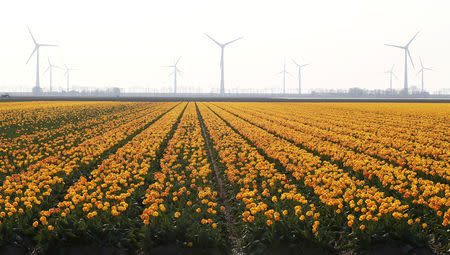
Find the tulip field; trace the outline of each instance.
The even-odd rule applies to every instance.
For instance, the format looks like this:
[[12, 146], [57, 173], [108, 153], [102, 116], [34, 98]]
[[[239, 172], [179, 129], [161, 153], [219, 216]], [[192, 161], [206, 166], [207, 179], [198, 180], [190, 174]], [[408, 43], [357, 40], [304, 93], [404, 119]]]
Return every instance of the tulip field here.
[[66, 253], [73, 247], [109, 248], [120, 254], [163, 254], [168, 248], [190, 254], [263, 254], [269, 250], [294, 254], [357, 254], [370, 252], [381, 245], [398, 247], [405, 255], [423, 248], [430, 254], [450, 254], [450, 105], [442, 103], [317, 103], [233, 102], [99, 102], [87, 101], [47, 102], [0, 102], [0, 247], [18, 247], [33, 254]]

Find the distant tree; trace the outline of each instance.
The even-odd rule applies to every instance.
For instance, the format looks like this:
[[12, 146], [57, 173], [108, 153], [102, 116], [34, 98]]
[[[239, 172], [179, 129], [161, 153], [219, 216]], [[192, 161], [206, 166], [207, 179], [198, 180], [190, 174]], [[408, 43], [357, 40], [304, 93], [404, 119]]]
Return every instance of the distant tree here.
[[360, 96], [364, 95], [364, 90], [358, 87], [352, 87], [354, 88], [350, 88], [348, 92], [350, 94], [348, 95], [355, 96]]
[[409, 86], [409, 93], [412, 94], [418, 94], [420, 91], [418, 87], [413, 85], [414, 86]]
[[120, 88], [116, 87], [113, 87], [111, 90], [113, 95], [118, 96], [119, 96], [121, 92]]

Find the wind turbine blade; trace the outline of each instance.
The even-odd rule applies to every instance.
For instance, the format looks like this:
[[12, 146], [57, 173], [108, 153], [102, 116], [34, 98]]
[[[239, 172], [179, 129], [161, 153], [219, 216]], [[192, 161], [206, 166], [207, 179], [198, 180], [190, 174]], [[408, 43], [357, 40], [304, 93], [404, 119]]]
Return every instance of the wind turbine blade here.
[[172, 65], [173, 66], [160, 66], [163, 67], [176, 67]]
[[44, 71], [44, 75], [51, 67], [52, 66], [47, 66], [49, 67]]
[[410, 60], [413, 67], [414, 68], [415, 68], [411, 55], [409, 49], [406, 49]]
[[418, 31], [411, 39], [405, 47], [408, 47], [411, 43], [416, 37], [419, 33], [421, 31]]
[[48, 62], [49, 66], [52, 66], [49, 58], [48, 57]]
[[175, 63], [175, 67], [177, 65], [181, 57], [182, 56], [180, 56]]
[[395, 65], [394, 63], [391, 69], [391, 71], [392, 73]]
[[204, 34], [219, 46], [219, 47], [223, 47], [223, 45], [221, 44], [213, 38], [207, 34], [206, 33]]
[[422, 70], [424, 67], [420, 56], [419, 58]]
[[35, 45], [37, 45], [37, 43], [29, 27], [28, 26], [28, 30]]
[[39, 46], [46, 46], [59, 47], [59, 45], [47, 44], [39, 44]]
[[239, 40], [243, 39], [243, 37], [238, 37], [240, 38], [235, 39], [224, 44], [225, 45], [223, 46], [228, 45]]
[[289, 72], [285, 71], [285, 73], [292, 77], [294, 76]]
[[392, 73], [392, 74], [394, 77], [394, 78], [398, 79], [398, 77], [394, 74], [396, 73]]
[[418, 71], [416, 75], [416, 76], [420, 74], [423, 70], [424, 69], [422, 69]]
[[29, 62], [31, 58], [34, 54], [36, 51], [38, 47], [39, 46], [36, 46], [30, 56], [26, 63], [28, 64], [28, 62]]
[[293, 63], [298, 66], [301, 66], [293, 59], [292, 58]]
[[387, 46], [399, 48], [403, 49], [406, 47], [396, 45], [388, 44], [384, 44]]
[[175, 72], [171, 72], [168, 76], [172, 76], [174, 73]]
[[281, 71], [279, 72], [274, 74], [274, 75], [278, 75], [283, 73], [285, 71]]
[[301, 67], [302, 68], [311, 64], [312, 63], [308, 63], [306, 64], [305, 64], [299, 67]]
[[428, 68], [423, 68], [424, 70], [428, 70], [432, 71], [434, 69]]

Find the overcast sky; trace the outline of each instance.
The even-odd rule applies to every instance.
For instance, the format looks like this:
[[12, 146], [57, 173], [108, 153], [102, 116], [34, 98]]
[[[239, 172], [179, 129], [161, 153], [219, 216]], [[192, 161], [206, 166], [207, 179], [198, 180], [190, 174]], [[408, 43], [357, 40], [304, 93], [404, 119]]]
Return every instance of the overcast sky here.
[[[0, 90], [15, 88], [31, 90], [35, 82], [36, 58], [25, 64], [34, 46], [27, 29], [28, 25], [39, 42], [60, 44], [58, 48], [41, 48], [41, 72], [47, 67], [47, 56], [57, 65], [66, 65], [79, 69], [71, 74], [71, 83], [76, 87], [161, 88], [172, 88], [171, 70], [160, 66], [172, 64], [178, 56], [182, 56], [179, 66], [183, 73], [179, 80], [179, 87], [199, 87], [218, 90], [220, 77], [219, 66], [220, 48], [203, 35], [207, 33], [224, 43], [242, 35], [244, 39], [228, 46], [225, 50], [225, 88], [257, 89], [268, 88], [282, 88], [282, 77], [274, 75], [281, 70], [285, 58], [288, 71], [294, 76], [286, 78], [287, 90], [297, 89], [297, 73], [291, 59], [313, 63], [303, 70], [303, 84], [306, 91], [319, 88], [343, 89], [357, 86], [365, 88], [388, 89], [388, 75], [383, 73], [393, 65], [399, 80], [394, 80], [394, 88], [401, 88], [403, 84], [403, 52], [399, 49], [384, 46], [384, 43], [405, 44], [417, 31], [422, 30], [410, 47], [416, 69], [410, 69], [410, 86], [419, 85], [418, 69], [420, 56], [426, 66], [436, 69], [425, 74], [425, 88], [432, 91], [450, 86], [450, 0], [380, 0], [374, 1], [356, 0], [276, 1], [210, 0], [122, 1], [102, 0], [52, 1], [48, 0], [28, 1], [0, 1]], [[66, 87], [62, 71], [56, 71], [54, 79], [54, 88]], [[41, 77], [41, 87], [48, 90], [48, 73]]]

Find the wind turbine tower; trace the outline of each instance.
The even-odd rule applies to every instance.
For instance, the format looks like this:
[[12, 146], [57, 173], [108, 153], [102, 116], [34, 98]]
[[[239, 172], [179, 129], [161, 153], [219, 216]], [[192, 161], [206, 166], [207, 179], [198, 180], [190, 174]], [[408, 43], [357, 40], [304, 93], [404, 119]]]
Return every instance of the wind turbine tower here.
[[49, 57], [48, 59], [48, 64], [49, 64], [47, 69], [43, 72], [46, 73], [48, 70], [49, 72], [49, 81], [50, 85], [49, 89], [51, 89], [48, 91], [52, 92], [52, 82], [53, 72], [53, 68], [57, 68], [62, 69], [61, 67], [51, 64]]
[[26, 63], [28, 64], [28, 63], [36, 51], [36, 83], [34, 89], [33, 87], [33, 92], [39, 93], [40, 92], [41, 92], [40, 84], [39, 69], [39, 51], [40, 47], [54, 46], [53, 47], [58, 46], [59, 45], [46, 44], [42, 44], [37, 42], [34, 37], [30, 29], [28, 27], [28, 30], [35, 45], [35, 47], [29, 58]]
[[169, 75], [174, 75], [174, 93], [177, 93], [177, 73], [183, 72], [177, 67], [177, 65], [181, 57], [179, 57], [175, 62], [173, 65], [169, 66], [165, 66], [163, 67], [168, 67], [173, 68], [173, 72]]
[[407, 95], [408, 93], [408, 81], [407, 64], [408, 60], [407, 62], [408, 56], [409, 58], [413, 67], [414, 67], [414, 64], [410, 54], [409, 47], [412, 42], [416, 37], [420, 31], [416, 33], [405, 46], [394, 45], [390, 44], [384, 44], [387, 46], [399, 48], [404, 50], [404, 91]]
[[220, 63], [221, 73], [220, 90], [220, 94], [224, 94], [225, 93], [224, 90], [224, 48], [228, 45], [243, 38], [244, 37], [240, 37], [231, 41], [224, 43], [220, 43], [213, 38], [207, 34], [204, 34], [209, 38], [221, 48], [221, 58]]
[[385, 72], [386, 73], [388, 73], [390, 77], [390, 89], [392, 92], [393, 87], [392, 86], [393, 75], [396, 79], [397, 77], [393, 71], [395, 65], [393, 65], [391, 69]]
[[66, 69], [65, 73], [67, 81], [67, 92], [69, 92], [70, 76], [70, 71], [77, 70], [79, 69], [76, 69], [68, 68], [67, 65], [63, 65], [65, 66], [65, 71]]
[[277, 74], [282, 74], [283, 76], [283, 94], [285, 94], [285, 82], [286, 74], [289, 74], [290, 76], [290, 73], [286, 71], [286, 64], [284, 60], [283, 69], [283, 70], [276, 74], [279, 75]]
[[419, 75], [421, 72], [421, 93], [424, 93], [424, 71], [427, 70], [431, 70], [429, 71], [433, 70], [430, 68], [424, 67], [422, 61], [420, 57], [420, 60], [421, 68], [418, 73]]
[[301, 65], [299, 64], [294, 60], [292, 60], [294, 63], [298, 68], [298, 82], [299, 84], [298, 93], [301, 94], [301, 69], [304, 67], [309, 65], [310, 63], [305, 64]]

